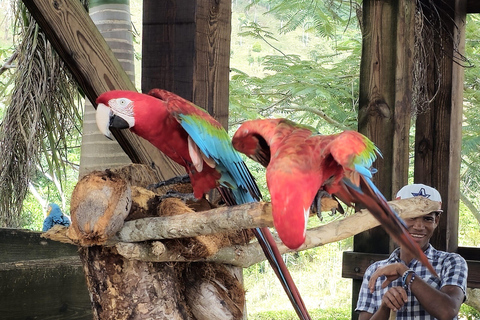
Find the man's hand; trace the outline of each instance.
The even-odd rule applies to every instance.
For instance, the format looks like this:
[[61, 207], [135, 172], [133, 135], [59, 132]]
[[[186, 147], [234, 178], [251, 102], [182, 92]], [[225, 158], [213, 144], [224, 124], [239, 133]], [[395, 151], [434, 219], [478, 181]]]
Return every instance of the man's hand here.
[[395, 263], [393, 264], [389, 264], [379, 268], [373, 273], [369, 281], [368, 286], [372, 294], [375, 289], [375, 285], [376, 281], [379, 277], [384, 276], [387, 278], [382, 284], [381, 288], [385, 288], [393, 281], [397, 279], [402, 276], [404, 272], [409, 269], [402, 263]]
[[393, 310], [394, 311], [398, 311], [407, 301], [407, 294], [404, 288], [403, 288], [399, 286], [397, 287], [393, 287], [388, 290], [384, 295], [382, 298], [382, 304], [388, 308]]

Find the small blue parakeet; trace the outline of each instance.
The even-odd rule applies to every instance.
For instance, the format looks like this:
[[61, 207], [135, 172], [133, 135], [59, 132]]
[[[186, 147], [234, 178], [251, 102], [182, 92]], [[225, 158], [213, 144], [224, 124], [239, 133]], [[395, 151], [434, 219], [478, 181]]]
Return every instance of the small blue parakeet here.
[[66, 227], [70, 226], [70, 220], [67, 216], [63, 214], [60, 208], [57, 204], [53, 203], [50, 203], [48, 207], [47, 216], [45, 219], [43, 223], [43, 232], [47, 231], [55, 225], [57, 224], [62, 225]]

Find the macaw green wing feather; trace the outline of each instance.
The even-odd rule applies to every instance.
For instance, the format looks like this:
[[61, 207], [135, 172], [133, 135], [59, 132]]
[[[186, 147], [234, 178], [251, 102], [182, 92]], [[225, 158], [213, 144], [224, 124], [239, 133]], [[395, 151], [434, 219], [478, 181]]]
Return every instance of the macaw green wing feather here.
[[[254, 178], [248, 170], [240, 156], [233, 148], [227, 133], [221, 126], [216, 126], [196, 115], [179, 114], [177, 117], [180, 121], [181, 125], [205, 156], [215, 161], [217, 169], [221, 172], [222, 176], [220, 182], [225, 186], [232, 188], [238, 202], [248, 202], [254, 201], [249, 192], [250, 190], [257, 200], [261, 197], [260, 192], [254, 181]], [[238, 190], [239, 188], [244, 190]]]

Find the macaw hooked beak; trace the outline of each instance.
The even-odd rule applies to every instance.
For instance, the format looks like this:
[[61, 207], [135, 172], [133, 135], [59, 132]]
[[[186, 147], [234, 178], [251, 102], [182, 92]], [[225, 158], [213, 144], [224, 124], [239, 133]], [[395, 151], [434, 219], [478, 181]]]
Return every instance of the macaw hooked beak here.
[[97, 107], [96, 114], [96, 122], [100, 132], [104, 134], [107, 138], [112, 139], [111, 134], [110, 128], [125, 129], [129, 128], [130, 126], [128, 122], [122, 118], [114, 114], [111, 109], [104, 104], [100, 103]]

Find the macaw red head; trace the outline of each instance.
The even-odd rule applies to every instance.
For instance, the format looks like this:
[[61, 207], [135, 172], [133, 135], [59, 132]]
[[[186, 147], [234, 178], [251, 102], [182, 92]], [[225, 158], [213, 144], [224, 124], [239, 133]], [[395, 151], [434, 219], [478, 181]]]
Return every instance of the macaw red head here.
[[99, 129], [103, 134], [109, 138], [111, 138], [110, 128], [125, 129], [134, 127], [135, 123], [135, 119], [134, 100], [143, 96], [142, 94], [131, 91], [114, 90], [101, 94], [97, 99], [96, 123]]
[[267, 169], [267, 182], [271, 197], [273, 219], [275, 228], [280, 238], [285, 245], [291, 249], [297, 249], [305, 242], [306, 228], [312, 203], [319, 188], [319, 182], [318, 175], [304, 175], [298, 172], [280, 172]]

